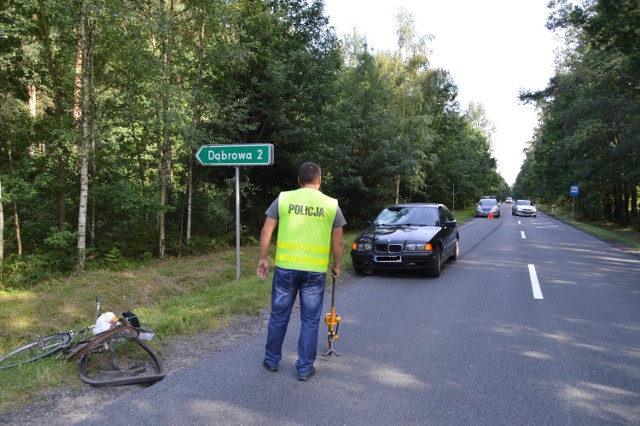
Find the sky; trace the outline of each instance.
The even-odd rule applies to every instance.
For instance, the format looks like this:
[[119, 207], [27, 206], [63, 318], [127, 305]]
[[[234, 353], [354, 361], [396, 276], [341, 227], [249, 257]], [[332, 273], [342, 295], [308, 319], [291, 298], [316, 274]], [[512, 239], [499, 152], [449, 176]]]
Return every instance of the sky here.
[[484, 106], [487, 118], [494, 124], [496, 131], [492, 136], [492, 156], [497, 159], [497, 170], [509, 185], [513, 185], [525, 158], [523, 151], [531, 139], [539, 120], [533, 106], [521, 104], [517, 97], [521, 89], [534, 91], [544, 89], [554, 73], [554, 51], [559, 44], [554, 34], [545, 27], [549, 13], [548, 0], [325, 0], [325, 12], [339, 37], [356, 32], [365, 37], [368, 45], [375, 52], [397, 50], [396, 17], [401, 7], [412, 14], [416, 31], [419, 36], [434, 36], [428, 46], [432, 52], [429, 58], [431, 67], [447, 69], [458, 87], [460, 107], [466, 110], [470, 101]]

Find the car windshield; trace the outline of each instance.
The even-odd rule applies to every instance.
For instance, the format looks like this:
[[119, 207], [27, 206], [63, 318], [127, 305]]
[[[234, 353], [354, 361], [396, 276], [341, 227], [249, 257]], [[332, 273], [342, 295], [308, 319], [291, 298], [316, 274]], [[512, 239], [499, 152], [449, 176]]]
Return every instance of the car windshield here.
[[534, 204], [529, 200], [519, 200], [515, 203], [518, 205], [522, 205], [529, 206]]
[[432, 226], [438, 226], [439, 217], [437, 208], [422, 207], [393, 206], [384, 209], [378, 216], [372, 224], [380, 226], [389, 225], [409, 225]]
[[495, 199], [481, 199], [478, 204], [482, 206], [493, 206], [497, 204], [497, 200]]

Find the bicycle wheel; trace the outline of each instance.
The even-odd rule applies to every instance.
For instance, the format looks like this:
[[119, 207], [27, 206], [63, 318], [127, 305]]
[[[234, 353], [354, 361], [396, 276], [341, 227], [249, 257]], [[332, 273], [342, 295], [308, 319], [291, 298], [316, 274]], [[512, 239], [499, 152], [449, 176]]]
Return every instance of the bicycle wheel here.
[[84, 382], [97, 387], [117, 386], [135, 384], [149, 384], [154, 383], [164, 378], [165, 374], [162, 362], [156, 353], [144, 342], [136, 338], [117, 338], [110, 342], [104, 342], [101, 346], [97, 347], [82, 355], [79, 364], [80, 376]]
[[70, 333], [59, 333], [48, 336], [39, 337], [34, 341], [26, 345], [0, 356], [0, 370], [13, 368], [25, 363], [32, 362], [46, 357], [58, 352], [68, 346], [71, 339]]

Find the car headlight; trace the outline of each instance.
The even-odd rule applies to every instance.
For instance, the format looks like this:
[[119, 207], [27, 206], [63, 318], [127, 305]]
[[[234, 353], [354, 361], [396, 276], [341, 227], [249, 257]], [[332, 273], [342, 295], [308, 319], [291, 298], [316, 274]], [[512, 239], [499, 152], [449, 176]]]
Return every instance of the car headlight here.
[[372, 244], [373, 243], [364, 243], [354, 242], [352, 248], [355, 251], [371, 251], [373, 247]]
[[492, 209], [492, 212], [495, 213], [499, 211], [499, 207], [498, 206], [494, 206]]
[[428, 251], [432, 250], [432, 247], [430, 243], [405, 243], [405, 251]]
[[476, 206], [476, 212], [482, 213], [482, 208], [480, 206]]
[[425, 245], [424, 244], [412, 243], [405, 243], [405, 251], [414, 251], [423, 250], [425, 249]]

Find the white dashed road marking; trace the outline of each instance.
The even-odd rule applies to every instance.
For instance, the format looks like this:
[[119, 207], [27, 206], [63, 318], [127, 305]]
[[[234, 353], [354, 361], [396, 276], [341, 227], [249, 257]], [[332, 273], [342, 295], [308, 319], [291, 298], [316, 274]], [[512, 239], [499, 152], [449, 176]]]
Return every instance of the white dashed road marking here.
[[543, 297], [537, 276], [536, 272], [535, 267], [532, 263], [528, 265], [531, 283], [533, 294], [534, 299], [543, 299]]

